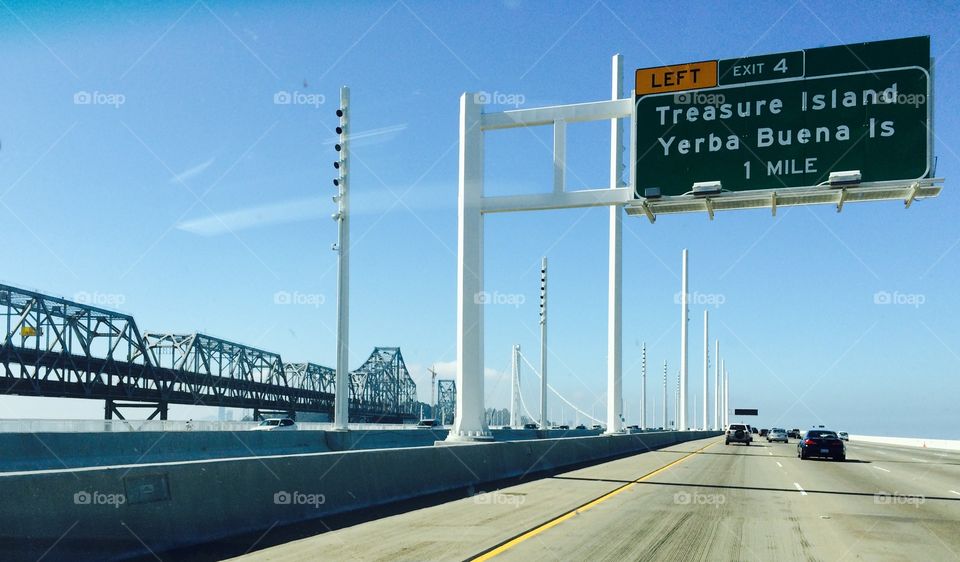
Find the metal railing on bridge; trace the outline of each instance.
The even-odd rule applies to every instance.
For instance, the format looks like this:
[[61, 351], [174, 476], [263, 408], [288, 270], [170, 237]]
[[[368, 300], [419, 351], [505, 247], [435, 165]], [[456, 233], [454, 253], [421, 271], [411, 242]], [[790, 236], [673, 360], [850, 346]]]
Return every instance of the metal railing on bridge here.
[[[284, 363], [280, 355], [202, 334], [141, 333], [133, 316], [5, 285], [0, 285], [0, 324], [5, 330], [0, 352], [0, 393], [21, 395], [105, 400], [105, 417], [122, 416], [117, 408], [148, 405], [156, 408], [151, 417], [166, 419], [169, 404], [233, 407], [261, 411], [333, 413], [334, 370], [310, 363]], [[351, 374], [350, 416], [358, 421], [412, 421], [417, 415], [416, 386], [406, 368], [399, 348], [376, 348], [360, 368]]]
[[[259, 423], [254, 421], [180, 420], [75, 420], [33, 419], [12, 420], [0, 420], [0, 433], [89, 433], [112, 432], [145, 432], [230, 431], [237, 432], [253, 430]], [[413, 430], [420, 429], [414, 423], [398, 424], [374, 424], [352, 423], [347, 426], [352, 430]], [[315, 431], [332, 430], [334, 425], [330, 422], [297, 422], [296, 429], [302, 431]]]

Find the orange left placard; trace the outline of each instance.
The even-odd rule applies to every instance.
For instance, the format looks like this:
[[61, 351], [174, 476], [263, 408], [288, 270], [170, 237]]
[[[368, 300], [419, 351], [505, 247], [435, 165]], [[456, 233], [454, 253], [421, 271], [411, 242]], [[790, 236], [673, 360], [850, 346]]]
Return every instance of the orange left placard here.
[[717, 60], [643, 69], [636, 70], [636, 95], [641, 95], [682, 91], [715, 87], [717, 83]]

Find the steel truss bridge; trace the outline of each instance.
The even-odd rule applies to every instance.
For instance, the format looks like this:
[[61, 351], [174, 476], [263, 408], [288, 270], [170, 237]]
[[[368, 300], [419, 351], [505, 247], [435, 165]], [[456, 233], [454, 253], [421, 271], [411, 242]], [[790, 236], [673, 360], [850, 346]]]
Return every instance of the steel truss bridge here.
[[[166, 419], [169, 404], [196, 405], [253, 409], [258, 416], [260, 412], [313, 412], [333, 415], [335, 370], [312, 363], [284, 363], [281, 355], [197, 333], [183, 335], [149, 332], [141, 333], [132, 316], [0, 284], [0, 324], [5, 330], [0, 353], [0, 390], [3, 394], [105, 400], [105, 418], [122, 417], [119, 407], [155, 408], [150, 418]], [[416, 419], [420, 409], [414, 384], [398, 347], [377, 347], [361, 367], [350, 373], [350, 420], [388, 423]]]

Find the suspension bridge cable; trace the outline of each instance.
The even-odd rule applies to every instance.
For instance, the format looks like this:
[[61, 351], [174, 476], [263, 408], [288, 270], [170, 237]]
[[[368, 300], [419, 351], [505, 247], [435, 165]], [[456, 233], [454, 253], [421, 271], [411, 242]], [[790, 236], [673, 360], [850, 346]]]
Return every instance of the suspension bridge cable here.
[[[590, 415], [576, 407], [576, 406], [564, 397], [548, 383], [547, 386], [555, 395], [581, 415], [598, 423], [605, 423], [600, 420]], [[538, 378], [542, 378], [540, 374], [521, 352], [520, 351], [519, 355], [531, 370], [536, 374]], [[522, 392], [521, 395], [521, 403], [522, 401]]]

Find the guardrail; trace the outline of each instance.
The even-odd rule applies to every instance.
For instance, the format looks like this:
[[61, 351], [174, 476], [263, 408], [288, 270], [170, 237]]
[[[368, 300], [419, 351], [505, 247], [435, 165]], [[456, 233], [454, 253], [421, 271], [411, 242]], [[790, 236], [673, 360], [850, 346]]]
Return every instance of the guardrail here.
[[[0, 420], [0, 433], [87, 433], [110, 432], [139, 432], [150, 431], [163, 432], [204, 431], [247, 431], [257, 426], [258, 422], [251, 421], [179, 420], [70, 420], [29, 419], [27, 420]], [[398, 430], [417, 429], [416, 424], [372, 424], [355, 423], [347, 425], [350, 430]], [[327, 422], [297, 422], [297, 430], [332, 430], [334, 424]]]

